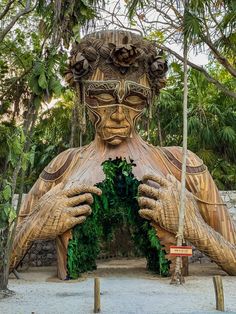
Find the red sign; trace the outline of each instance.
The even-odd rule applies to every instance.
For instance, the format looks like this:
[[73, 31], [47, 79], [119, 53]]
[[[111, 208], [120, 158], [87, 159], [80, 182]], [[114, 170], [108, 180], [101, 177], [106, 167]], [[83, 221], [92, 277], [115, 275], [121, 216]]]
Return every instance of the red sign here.
[[170, 254], [168, 255], [175, 256], [192, 256], [192, 247], [190, 246], [170, 246]]

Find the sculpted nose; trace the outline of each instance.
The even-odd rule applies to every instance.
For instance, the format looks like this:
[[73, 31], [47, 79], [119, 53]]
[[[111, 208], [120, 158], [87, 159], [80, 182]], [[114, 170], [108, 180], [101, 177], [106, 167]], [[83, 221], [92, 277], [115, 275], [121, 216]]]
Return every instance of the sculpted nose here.
[[111, 115], [111, 119], [117, 122], [120, 122], [124, 120], [125, 118], [124, 111], [123, 113], [123, 108], [121, 106], [117, 106], [117, 108], [115, 112]]

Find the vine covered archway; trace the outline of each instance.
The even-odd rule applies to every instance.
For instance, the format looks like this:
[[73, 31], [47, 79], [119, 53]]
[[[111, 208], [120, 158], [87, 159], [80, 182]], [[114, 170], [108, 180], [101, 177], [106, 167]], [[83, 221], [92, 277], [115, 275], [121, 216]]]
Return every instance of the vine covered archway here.
[[156, 231], [152, 228], [148, 222], [140, 217], [138, 213], [139, 208], [137, 200], [139, 181], [135, 178], [132, 172], [132, 168], [136, 166], [132, 160], [128, 161], [117, 157], [115, 160], [108, 159], [102, 165], [105, 176], [105, 180], [97, 185], [102, 191], [102, 196], [94, 195], [94, 202], [92, 206], [92, 214], [82, 225], [78, 225], [72, 230], [73, 238], [69, 241], [67, 262], [68, 274], [68, 278], [76, 279], [84, 272], [96, 269], [96, 259], [101, 251], [101, 247], [109, 247], [109, 245], [104, 245], [114, 240], [118, 229], [127, 230], [133, 243], [135, 255], [146, 257], [147, 263], [147, 269], [166, 277], [169, 273], [169, 262], [165, 257], [165, 253], [156, 235]]

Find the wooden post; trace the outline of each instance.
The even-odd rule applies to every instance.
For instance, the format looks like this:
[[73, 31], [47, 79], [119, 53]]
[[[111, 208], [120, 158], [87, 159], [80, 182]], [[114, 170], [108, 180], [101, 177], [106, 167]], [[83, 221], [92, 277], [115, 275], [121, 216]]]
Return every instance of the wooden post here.
[[189, 276], [189, 263], [188, 256], [184, 256], [183, 258], [182, 256], [182, 272], [184, 277], [187, 276]]
[[99, 313], [101, 308], [100, 305], [100, 279], [98, 278], [94, 278], [94, 313]]
[[11, 272], [13, 272], [15, 276], [18, 280], [21, 279], [22, 279], [20, 275], [16, 269], [15, 269]]
[[224, 295], [223, 288], [222, 277], [218, 275], [217, 276], [213, 276], [213, 281], [215, 290], [216, 302], [216, 310], [223, 311], [224, 313]]

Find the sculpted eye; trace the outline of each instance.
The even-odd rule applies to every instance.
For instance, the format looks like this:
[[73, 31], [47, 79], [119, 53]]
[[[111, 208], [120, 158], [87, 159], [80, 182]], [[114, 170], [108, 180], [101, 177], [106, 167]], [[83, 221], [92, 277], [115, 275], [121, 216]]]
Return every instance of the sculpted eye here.
[[110, 94], [104, 93], [102, 93], [100, 94], [92, 96], [98, 100], [102, 101], [103, 102], [111, 102], [115, 100], [115, 98]]
[[143, 99], [141, 97], [133, 95], [126, 97], [126, 101], [129, 103], [134, 105], [139, 104], [143, 102]]

